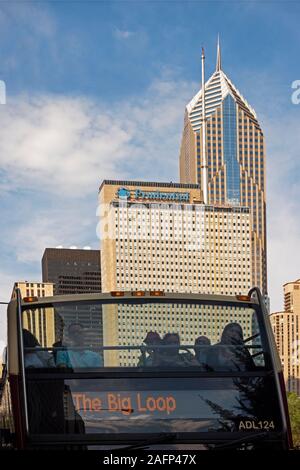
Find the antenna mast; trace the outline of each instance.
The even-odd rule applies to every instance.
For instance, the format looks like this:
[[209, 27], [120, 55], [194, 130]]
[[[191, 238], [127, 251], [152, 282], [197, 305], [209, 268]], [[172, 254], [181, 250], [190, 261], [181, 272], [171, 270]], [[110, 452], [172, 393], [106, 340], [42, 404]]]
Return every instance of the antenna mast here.
[[206, 143], [206, 119], [205, 96], [205, 56], [204, 49], [202, 46], [202, 54], [201, 58], [202, 62], [202, 168], [202, 182], [203, 200], [204, 204], [208, 204], [207, 183], [207, 166]]

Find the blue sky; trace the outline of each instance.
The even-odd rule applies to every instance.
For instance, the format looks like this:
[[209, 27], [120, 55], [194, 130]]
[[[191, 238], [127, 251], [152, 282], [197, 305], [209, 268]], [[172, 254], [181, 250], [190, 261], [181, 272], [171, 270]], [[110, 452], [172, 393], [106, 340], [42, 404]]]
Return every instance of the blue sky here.
[[283, 88], [286, 79], [291, 80], [297, 72], [297, 57], [299, 53], [297, 25], [300, 12], [300, 5], [294, 2], [224, 1], [196, 2], [150, 1], [86, 2], [74, 1], [32, 2], [2, 2], [1, 29], [1, 53], [2, 75], [9, 85], [10, 93], [35, 92], [74, 94], [82, 94], [103, 99], [116, 99], [143, 94], [153, 79], [159, 75], [165, 66], [187, 80], [195, 80], [199, 74], [199, 63], [197, 59], [201, 44], [205, 45], [209, 54], [214, 53], [217, 31], [221, 34], [227, 71], [234, 71], [237, 77], [253, 70], [274, 71], [281, 80]]
[[[0, 105], [0, 300], [8, 299], [14, 279], [40, 279], [40, 260], [45, 246], [99, 246], [96, 231], [97, 190], [102, 178], [126, 178], [178, 181], [178, 153], [185, 105], [198, 90], [200, 79], [200, 46], [206, 46], [207, 78], [215, 67], [217, 33], [221, 35], [223, 69], [257, 112], [266, 134], [267, 150], [267, 169], [269, 284], [272, 310], [282, 309], [282, 284], [300, 277], [299, 234], [299, 181], [300, 107], [291, 103], [291, 83], [299, 78], [300, 4], [296, 2], [248, 1], [155, 1], [98, 1], [6, 2], [0, 3], [0, 79], [5, 81], [7, 89], [7, 105]], [[4, 313], [1, 309], [0, 326], [0, 341], [5, 338]]]

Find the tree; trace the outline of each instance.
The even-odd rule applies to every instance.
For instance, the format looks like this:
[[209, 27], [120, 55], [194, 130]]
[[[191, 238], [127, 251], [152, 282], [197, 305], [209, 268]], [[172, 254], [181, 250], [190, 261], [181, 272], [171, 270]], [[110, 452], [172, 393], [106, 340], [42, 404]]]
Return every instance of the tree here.
[[292, 431], [294, 447], [296, 447], [300, 448], [300, 396], [293, 392], [290, 392], [287, 394], [288, 398], [288, 403], [290, 419]]

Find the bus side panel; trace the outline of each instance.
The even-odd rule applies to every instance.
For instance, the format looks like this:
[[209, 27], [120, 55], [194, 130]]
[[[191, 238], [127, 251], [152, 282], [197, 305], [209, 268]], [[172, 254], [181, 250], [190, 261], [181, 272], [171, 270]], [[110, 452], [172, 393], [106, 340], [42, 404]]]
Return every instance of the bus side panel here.
[[15, 444], [17, 449], [25, 449], [25, 429], [24, 410], [22, 409], [23, 399], [21, 391], [22, 390], [21, 385], [21, 380], [19, 376], [15, 375], [10, 375], [9, 380], [10, 385], [11, 401], [13, 416], [15, 432], [15, 437], [16, 441]]

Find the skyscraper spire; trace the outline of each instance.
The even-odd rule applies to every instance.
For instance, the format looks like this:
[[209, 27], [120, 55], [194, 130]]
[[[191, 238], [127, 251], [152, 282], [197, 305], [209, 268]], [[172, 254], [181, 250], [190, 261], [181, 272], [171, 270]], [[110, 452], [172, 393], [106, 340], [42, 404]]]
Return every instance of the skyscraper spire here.
[[216, 71], [220, 71], [221, 69], [221, 55], [220, 42], [220, 38], [218, 33], [217, 51], [217, 58], [216, 67]]

